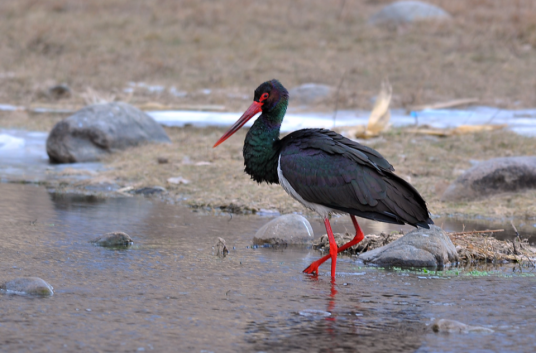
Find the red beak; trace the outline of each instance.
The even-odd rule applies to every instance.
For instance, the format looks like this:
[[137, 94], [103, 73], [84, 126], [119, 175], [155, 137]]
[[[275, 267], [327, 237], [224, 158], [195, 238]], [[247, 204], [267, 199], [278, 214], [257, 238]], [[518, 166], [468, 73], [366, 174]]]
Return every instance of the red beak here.
[[262, 110], [263, 103], [258, 102], [254, 101], [250, 106], [244, 113], [222, 137], [217, 141], [213, 147], [214, 148], [221, 144], [231, 136], [237, 131], [248, 121], [254, 116]]

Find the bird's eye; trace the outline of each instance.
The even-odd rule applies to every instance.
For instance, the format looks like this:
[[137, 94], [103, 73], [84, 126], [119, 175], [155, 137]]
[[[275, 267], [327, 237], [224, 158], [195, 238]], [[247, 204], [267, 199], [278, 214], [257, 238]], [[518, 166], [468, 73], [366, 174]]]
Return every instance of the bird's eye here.
[[269, 95], [267, 94], [269, 93], [263, 93], [259, 99], [259, 102], [262, 102], [267, 99]]

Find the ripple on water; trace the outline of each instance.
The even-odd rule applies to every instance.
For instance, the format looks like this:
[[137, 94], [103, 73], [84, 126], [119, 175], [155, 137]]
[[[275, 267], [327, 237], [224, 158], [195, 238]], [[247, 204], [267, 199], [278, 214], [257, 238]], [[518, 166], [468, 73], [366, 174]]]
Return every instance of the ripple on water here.
[[[2, 350], [41, 350], [44, 341], [49, 351], [65, 351], [64, 344], [90, 351], [135, 351], [141, 347], [156, 351], [174, 350], [231, 352], [242, 351], [352, 351], [357, 347], [366, 352], [405, 351], [409, 352], [476, 351], [487, 349], [498, 351], [536, 351], [532, 330], [536, 325], [536, 278], [523, 267], [520, 273], [507, 266], [472, 269], [450, 269], [446, 271], [394, 270], [364, 267], [351, 257], [341, 256], [337, 267], [339, 276], [334, 284], [329, 277], [329, 262], [320, 268], [321, 275], [316, 278], [301, 273], [308, 263], [319, 258], [320, 252], [304, 249], [249, 248], [254, 234], [269, 219], [252, 216], [221, 217], [196, 213], [184, 208], [138, 198], [96, 199], [46, 193], [45, 188], [16, 184], [0, 184], [0, 238], [2, 242], [0, 271], [5, 279], [36, 275], [54, 284], [55, 295], [47, 298], [1, 296], [0, 305], [2, 332], [11, 339], [2, 342]], [[440, 335], [426, 329], [433, 319], [447, 319], [494, 329], [494, 334]], [[132, 236], [137, 246], [128, 250], [111, 250], [93, 246], [88, 241], [111, 231], [122, 231]], [[221, 236], [232, 251], [223, 260], [213, 254], [212, 245]], [[335, 222], [334, 227], [344, 228], [352, 225]]]

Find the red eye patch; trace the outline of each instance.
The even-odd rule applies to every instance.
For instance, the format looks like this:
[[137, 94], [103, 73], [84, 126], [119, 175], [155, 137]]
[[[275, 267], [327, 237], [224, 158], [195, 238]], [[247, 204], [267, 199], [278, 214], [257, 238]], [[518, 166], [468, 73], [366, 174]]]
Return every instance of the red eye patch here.
[[268, 93], [263, 93], [259, 99], [259, 102], [263, 102], [264, 101], [269, 97]]

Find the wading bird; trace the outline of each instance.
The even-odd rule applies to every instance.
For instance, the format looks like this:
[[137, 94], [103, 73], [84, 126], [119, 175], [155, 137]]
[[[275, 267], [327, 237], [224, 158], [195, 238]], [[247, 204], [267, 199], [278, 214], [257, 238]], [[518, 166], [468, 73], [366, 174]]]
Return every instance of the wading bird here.
[[[365, 237], [357, 221], [356, 216], [377, 221], [396, 224], [406, 224], [428, 228], [433, 222], [430, 218], [425, 201], [411, 185], [395, 174], [392, 165], [373, 149], [346, 138], [335, 132], [324, 129], [304, 129], [296, 131], [280, 139], [280, 128], [285, 115], [289, 99], [289, 93], [278, 80], [273, 80], [262, 83], [255, 91], [253, 103], [233, 126], [214, 144], [215, 148], [236, 132], [249, 120], [258, 113], [262, 112], [249, 131], [246, 136], [243, 148], [245, 171], [254, 181], [280, 184], [287, 193], [308, 208], [315, 211], [323, 218], [328, 236], [330, 247], [329, 254], [314, 262], [303, 271], [307, 274], [318, 273], [319, 266], [331, 257], [331, 277], [335, 278], [337, 253], [359, 243]], [[333, 213], [349, 213], [357, 234], [349, 243], [337, 248], [329, 220]]]

